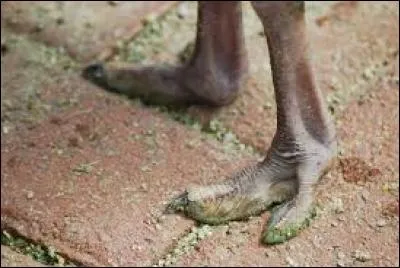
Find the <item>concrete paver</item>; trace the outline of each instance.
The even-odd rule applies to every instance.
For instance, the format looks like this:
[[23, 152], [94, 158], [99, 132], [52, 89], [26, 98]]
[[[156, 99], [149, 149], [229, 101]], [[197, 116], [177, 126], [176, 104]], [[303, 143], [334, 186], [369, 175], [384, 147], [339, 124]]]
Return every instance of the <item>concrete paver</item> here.
[[[154, 110], [122, 100], [119, 96], [107, 93], [81, 79], [77, 74], [63, 72], [61, 68], [56, 68], [50, 73], [33, 58], [27, 58], [26, 48], [39, 49], [29, 41], [20, 40], [2, 59], [2, 64], [9, 72], [2, 73], [2, 98], [24, 106], [24, 90], [18, 91], [18, 87], [28, 88], [30, 79], [35, 79], [34, 87], [41, 92], [34, 100], [50, 107], [46, 113], [26, 127], [23, 121], [19, 123], [17, 119], [33, 111], [25, 108], [7, 110], [2, 99], [2, 108], [9, 113], [7, 124], [3, 125], [2, 138], [2, 196], [1, 203], [2, 225], [16, 230], [22, 235], [43, 243], [53, 245], [69, 257], [82, 263], [94, 265], [149, 265], [194, 223], [175, 215], [160, 218], [162, 209], [170, 198], [184, 189], [191, 183], [200, 184], [209, 182], [238, 168], [255, 157], [244, 157], [245, 153], [227, 150], [221, 145], [199, 133], [195, 129], [191, 130]], [[75, 105], [67, 105], [61, 109], [52, 108], [56, 99], [61, 100], [75, 99]], [[4, 126], [10, 127], [4, 132]]]
[[[2, 133], [7, 134], [25, 127], [33, 127], [35, 122], [43, 119], [53, 112], [61, 111], [68, 107], [74, 106], [78, 101], [79, 97], [86, 92], [67, 86], [72, 73], [74, 72], [74, 62], [64, 54], [53, 48], [48, 48], [36, 42], [31, 42], [26, 38], [13, 34], [6, 30], [2, 29], [1, 33], [2, 39], [2, 45], [6, 48], [6, 52], [2, 53], [1, 62], [1, 109]], [[52, 77], [58, 73], [57, 78]], [[57, 83], [57, 87], [53, 86]]]
[[87, 265], [150, 265], [154, 258], [161, 256], [169, 245], [192, 225], [192, 221], [182, 219], [178, 216], [160, 217], [167, 201], [191, 184], [201, 184], [208, 183], [248, 163], [248, 159], [240, 157], [237, 153], [227, 154], [222, 147], [214, 141], [204, 141], [198, 133], [186, 129], [177, 122], [144, 109], [137, 109], [128, 105], [121, 107], [107, 104], [99, 100], [82, 101], [82, 105], [87, 107], [88, 112], [78, 113], [74, 110], [59, 115], [61, 122], [50, 119], [39, 123], [34, 129], [2, 139], [2, 195], [1, 204], [2, 224], [8, 228], [14, 229], [23, 236], [55, 246], [69, 257]]

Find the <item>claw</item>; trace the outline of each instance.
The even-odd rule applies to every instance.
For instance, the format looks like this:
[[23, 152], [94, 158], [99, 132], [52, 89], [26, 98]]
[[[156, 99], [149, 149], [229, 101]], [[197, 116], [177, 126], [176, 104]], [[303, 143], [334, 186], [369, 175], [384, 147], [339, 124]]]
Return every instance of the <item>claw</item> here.
[[105, 77], [105, 71], [103, 65], [100, 63], [95, 63], [87, 66], [82, 72], [82, 76], [87, 79], [94, 79], [96, 80]]
[[286, 213], [284, 213], [288, 208], [291, 202], [289, 202], [277, 207], [273, 210], [271, 218], [267, 221], [267, 230], [263, 234], [262, 241], [266, 244], [271, 245], [283, 243], [297, 236], [299, 232], [310, 225], [312, 219], [316, 217], [316, 210], [314, 206], [309, 212], [308, 211], [309, 215], [305, 217], [301, 222], [295, 222], [287, 223], [285, 219], [283, 218]]
[[303, 226], [294, 224], [292, 225], [288, 225], [281, 229], [279, 228], [274, 227], [269, 229], [264, 235], [263, 240], [264, 243], [271, 245], [283, 243], [290, 239], [296, 237], [299, 232], [302, 228], [301, 227]]
[[85, 68], [83, 69], [82, 73], [82, 77], [91, 82], [105, 89], [110, 90], [107, 80], [107, 75], [106, 70], [103, 64], [101, 63], [95, 63], [89, 65]]
[[185, 210], [188, 205], [189, 201], [188, 197], [188, 193], [186, 190], [185, 192], [174, 198], [167, 206], [165, 210], [166, 215], [167, 214], [171, 214], [177, 212], [185, 212]]

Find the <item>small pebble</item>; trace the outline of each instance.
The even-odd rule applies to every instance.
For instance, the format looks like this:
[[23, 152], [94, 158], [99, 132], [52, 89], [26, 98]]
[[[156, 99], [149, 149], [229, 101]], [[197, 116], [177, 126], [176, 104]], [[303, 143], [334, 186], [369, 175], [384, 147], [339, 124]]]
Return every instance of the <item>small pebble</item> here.
[[336, 213], [340, 213], [344, 212], [344, 208], [343, 201], [339, 198], [334, 198], [332, 201], [332, 208], [335, 212]]
[[187, 17], [189, 13], [188, 7], [186, 3], [183, 3], [179, 5], [177, 9], [177, 14], [180, 19], [183, 19]]
[[369, 69], [367, 69], [363, 72], [362, 77], [366, 80], [370, 80], [373, 76], [374, 75], [373, 70]]
[[6, 134], [9, 132], [9, 128], [7, 126], [3, 126], [3, 133]]
[[147, 185], [144, 183], [142, 183], [141, 186], [141, 190], [144, 190], [142, 191], [147, 192]]
[[223, 140], [226, 143], [234, 142], [235, 138], [235, 135], [233, 133], [229, 132], [228, 132], [224, 135]]
[[263, 105], [263, 109], [268, 110], [272, 108], [272, 104], [268, 103], [266, 103]]
[[32, 199], [34, 195], [35, 194], [31, 191], [28, 191], [27, 196], [28, 199]]
[[288, 265], [292, 267], [297, 266], [296, 262], [292, 259], [290, 257], [286, 257], [285, 261], [286, 261]]
[[346, 267], [346, 263], [345, 258], [346, 260], [346, 255], [342, 252], [341, 251], [337, 251], [337, 259], [336, 266], [341, 267]]
[[346, 265], [344, 261], [340, 260], [338, 261], [337, 262], [337, 267], [346, 267]]
[[165, 215], [161, 215], [161, 216], [157, 218], [157, 222], [160, 223], [161, 223], [165, 222], [166, 218], [166, 216]]
[[175, 248], [173, 251], [174, 254], [180, 256], [178, 255], [182, 255], [182, 250], [178, 248]]
[[364, 201], [367, 201], [369, 196], [369, 193], [367, 191], [363, 191], [365, 192], [362, 192], [362, 196], [361, 196]]
[[340, 261], [341, 260], [345, 259], [345, 254], [343, 252], [339, 251], [338, 253], [337, 251], [337, 257]]
[[384, 219], [380, 219], [376, 222], [376, 226], [379, 227], [384, 227], [387, 223]]
[[370, 256], [369, 252], [358, 250], [356, 250], [353, 254], [354, 259], [361, 262], [365, 262], [371, 260], [371, 254]]

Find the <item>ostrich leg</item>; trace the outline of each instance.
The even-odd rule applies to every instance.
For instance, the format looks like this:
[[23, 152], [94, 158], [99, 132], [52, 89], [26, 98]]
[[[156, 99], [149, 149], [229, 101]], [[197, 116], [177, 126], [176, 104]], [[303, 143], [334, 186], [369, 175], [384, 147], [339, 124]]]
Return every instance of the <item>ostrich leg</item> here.
[[244, 41], [242, 22], [242, 11], [240, 2], [200, 2], [198, 6], [198, 18], [196, 43], [193, 55], [184, 65], [163, 67], [159, 66], [140, 66], [123, 63], [106, 64], [98, 63], [90, 65], [84, 69], [83, 76], [89, 80], [106, 89], [134, 97], [140, 97], [150, 103], [155, 104], [187, 105], [192, 104], [200, 104], [218, 106], [229, 104], [235, 99], [247, 74], [247, 58]]
[[308, 45], [304, 15], [304, 2], [252, 2], [252, 5], [263, 24], [270, 54], [274, 88], [277, 107], [277, 129], [272, 143], [263, 161], [245, 169], [218, 184], [191, 188], [171, 203], [172, 207], [185, 211], [187, 215], [199, 221], [214, 224], [243, 219], [258, 214], [276, 202], [283, 203], [276, 208], [268, 222], [262, 237], [262, 241], [268, 244], [281, 243], [297, 235], [298, 231], [308, 224], [312, 208], [314, 188], [320, 176], [328, 169], [334, 158], [336, 151], [335, 132], [330, 120], [319, 90], [315, 84], [310, 60], [308, 56]]

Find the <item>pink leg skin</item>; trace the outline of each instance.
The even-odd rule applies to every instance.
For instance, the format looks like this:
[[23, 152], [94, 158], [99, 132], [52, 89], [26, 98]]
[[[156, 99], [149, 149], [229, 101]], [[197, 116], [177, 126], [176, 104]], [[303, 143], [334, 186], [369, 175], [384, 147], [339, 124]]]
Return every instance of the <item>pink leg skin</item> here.
[[185, 65], [164, 67], [156, 66], [139, 66], [123, 63], [114, 63], [110, 64], [98, 63], [87, 66], [83, 71], [83, 76], [94, 83], [109, 90], [124, 94], [133, 97], [139, 97], [152, 104], [162, 104], [181, 105], [200, 104], [214, 106], [220, 106], [228, 104], [234, 101], [247, 77], [247, 57], [244, 45], [241, 2], [199, 2], [198, 9], [198, 18], [196, 43], [194, 52], [190, 60]]
[[281, 243], [297, 235], [300, 230], [309, 224], [314, 196], [314, 188], [320, 177], [332, 164], [336, 154], [335, 130], [331, 122], [320, 92], [315, 83], [311, 62], [308, 56], [308, 46], [304, 16], [304, 2], [252, 2], [252, 5], [263, 24], [270, 54], [277, 109], [277, 129], [271, 146], [263, 161], [245, 169], [218, 184], [189, 189], [181, 196], [174, 200], [171, 206], [178, 210], [182, 210], [191, 217], [199, 221], [211, 224], [217, 224], [233, 220], [240, 220], [260, 213], [273, 204], [285, 202], [274, 210], [262, 236], [262, 242], [269, 244]]

